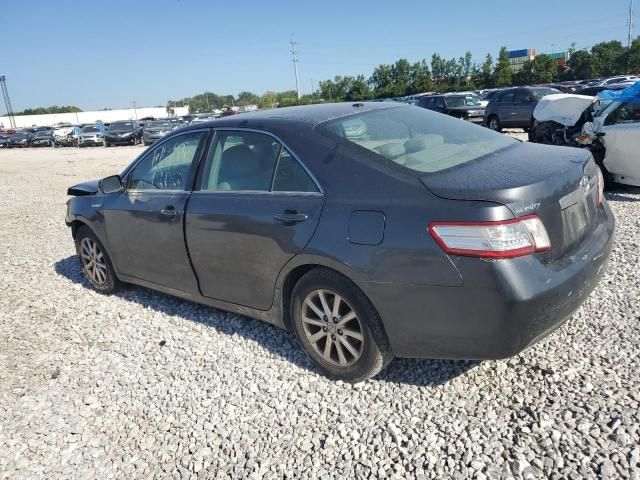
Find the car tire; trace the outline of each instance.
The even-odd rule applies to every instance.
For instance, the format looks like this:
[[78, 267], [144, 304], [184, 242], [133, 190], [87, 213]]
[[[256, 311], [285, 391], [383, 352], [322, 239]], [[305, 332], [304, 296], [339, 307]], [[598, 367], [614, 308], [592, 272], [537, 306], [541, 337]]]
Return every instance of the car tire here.
[[119, 288], [120, 283], [115, 273], [110, 259], [104, 247], [100, 241], [88, 226], [82, 226], [77, 231], [75, 237], [75, 244], [78, 257], [83, 273], [85, 277], [96, 291], [103, 294], [110, 294], [115, 292]]
[[487, 124], [488, 128], [492, 130], [497, 132], [501, 132], [502, 131], [502, 127], [500, 123], [500, 121], [497, 115], [493, 115], [488, 118], [488, 122]]
[[290, 305], [291, 322], [298, 341], [314, 364], [329, 377], [353, 383], [359, 382], [375, 376], [386, 367], [393, 357], [381, 319], [374, 307], [362, 291], [347, 278], [331, 270], [323, 268], [316, 268], [302, 276], [293, 289]]
[[111, 144], [109, 142], [105, 141], [104, 144], [105, 147], [107, 148], [111, 146]]

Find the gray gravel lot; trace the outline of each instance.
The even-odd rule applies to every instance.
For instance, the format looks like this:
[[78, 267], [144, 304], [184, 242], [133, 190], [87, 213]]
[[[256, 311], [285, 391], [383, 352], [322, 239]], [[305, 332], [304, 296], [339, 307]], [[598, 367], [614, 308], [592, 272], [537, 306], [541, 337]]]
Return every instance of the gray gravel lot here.
[[83, 279], [64, 220], [67, 185], [119, 171], [141, 151], [141, 147], [82, 149], [0, 150], [0, 478], [387, 478], [640, 478], [640, 304], [640, 195], [622, 190], [608, 195], [618, 222], [617, 243], [607, 272], [598, 288], [565, 326], [525, 353], [506, 361], [464, 362], [396, 359], [378, 378], [354, 386], [330, 381], [317, 373], [296, 344], [293, 335], [261, 322], [190, 303], [134, 286], [108, 298], [93, 292]]

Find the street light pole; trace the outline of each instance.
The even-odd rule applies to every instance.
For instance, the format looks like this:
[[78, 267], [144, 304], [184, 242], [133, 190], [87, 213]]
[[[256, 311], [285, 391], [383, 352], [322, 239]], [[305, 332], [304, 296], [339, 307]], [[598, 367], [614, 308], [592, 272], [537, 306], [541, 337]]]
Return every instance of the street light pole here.
[[138, 118], [137, 116], [136, 101], [132, 101], [134, 110], [135, 117], [136, 121]]

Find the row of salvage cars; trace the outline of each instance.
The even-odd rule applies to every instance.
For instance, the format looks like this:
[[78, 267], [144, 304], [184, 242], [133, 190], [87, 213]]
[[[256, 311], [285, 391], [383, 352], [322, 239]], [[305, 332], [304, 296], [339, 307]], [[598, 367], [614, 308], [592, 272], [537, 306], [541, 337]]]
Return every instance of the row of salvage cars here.
[[640, 81], [623, 90], [600, 92], [597, 97], [569, 94], [555, 94], [546, 96], [541, 99], [534, 110], [534, 122], [529, 132], [529, 140], [538, 143], [585, 148], [590, 150], [603, 173], [607, 184], [621, 184], [640, 187]]

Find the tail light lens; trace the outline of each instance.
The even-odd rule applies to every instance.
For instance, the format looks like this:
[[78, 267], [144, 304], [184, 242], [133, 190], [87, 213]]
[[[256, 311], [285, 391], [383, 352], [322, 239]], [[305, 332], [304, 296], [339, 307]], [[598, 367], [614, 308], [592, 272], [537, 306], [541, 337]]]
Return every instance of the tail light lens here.
[[597, 186], [596, 203], [598, 207], [602, 205], [604, 197], [604, 177], [602, 172], [600, 168], [597, 168]]
[[547, 232], [541, 219], [536, 214], [509, 220], [490, 222], [435, 222], [429, 225], [429, 232], [436, 241], [447, 254], [497, 259], [511, 258], [531, 254], [542, 251], [549, 250], [551, 246]]

